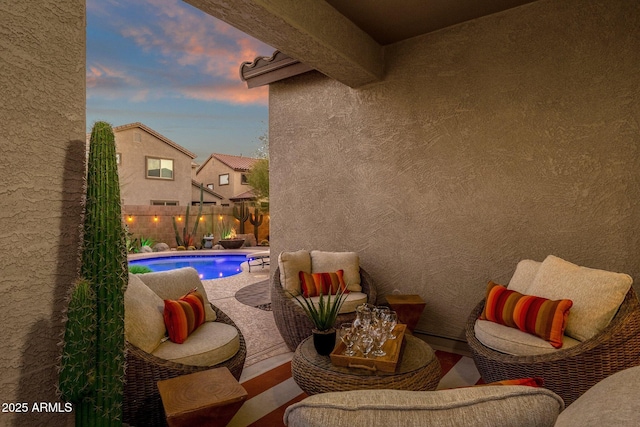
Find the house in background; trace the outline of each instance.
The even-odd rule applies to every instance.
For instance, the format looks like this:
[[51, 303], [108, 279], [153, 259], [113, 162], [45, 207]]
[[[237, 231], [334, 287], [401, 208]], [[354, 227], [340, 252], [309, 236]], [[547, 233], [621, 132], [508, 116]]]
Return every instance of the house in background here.
[[223, 205], [229, 205], [234, 202], [251, 200], [255, 199], [248, 184], [247, 175], [249, 171], [257, 159], [248, 157], [213, 153], [209, 157], [197, 170], [195, 180], [203, 183], [205, 187], [224, 198]]
[[[199, 200], [199, 184], [193, 181], [192, 176], [195, 154], [140, 122], [136, 122], [113, 128], [115, 136], [122, 205], [185, 206]], [[205, 191], [205, 202], [212, 203], [218, 203], [222, 197], [210, 191]]]
[[[202, 186], [203, 194], [203, 205], [223, 205], [224, 199], [221, 195], [206, 187], [207, 186]], [[194, 205], [198, 204], [200, 200], [200, 191], [201, 183], [192, 178], [191, 193], [191, 204]]]
[[192, 162], [191, 165], [191, 176], [195, 181], [197, 171], [200, 166], [198, 163], [194, 162]]

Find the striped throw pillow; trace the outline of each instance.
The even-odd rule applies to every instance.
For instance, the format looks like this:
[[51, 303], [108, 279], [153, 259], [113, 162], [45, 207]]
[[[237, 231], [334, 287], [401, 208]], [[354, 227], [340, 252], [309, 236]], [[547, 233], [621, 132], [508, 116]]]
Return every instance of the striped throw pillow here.
[[299, 271], [299, 278], [301, 286], [302, 295], [305, 297], [313, 297], [321, 295], [333, 295], [337, 294], [340, 288], [344, 293], [348, 293], [344, 279], [344, 270], [339, 270], [334, 273], [315, 273], [311, 274], [303, 271]]
[[485, 307], [479, 319], [492, 321], [507, 326], [535, 335], [549, 342], [553, 347], [558, 348], [562, 347], [562, 341], [570, 309], [573, 305], [572, 301], [567, 299], [557, 300], [551, 300], [539, 297], [522, 294], [490, 281], [487, 287]]
[[492, 382], [491, 383], [481, 384], [487, 386], [502, 385], [521, 385], [535, 387], [544, 387], [544, 379], [540, 377], [531, 377], [529, 378], [511, 379]]
[[534, 387], [544, 387], [544, 379], [540, 377], [531, 377], [527, 378], [523, 378], [502, 380], [488, 383], [484, 383], [482, 379], [479, 381], [482, 381], [471, 386], [467, 386], [455, 387], [458, 388], [481, 387], [488, 386], [505, 386], [518, 385]]
[[176, 300], [164, 300], [164, 320], [170, 340], [175, 343], [182, 344], [192, 332], [196, 330], [205, 320], [204, 299], [200, 293], [195, 289]]

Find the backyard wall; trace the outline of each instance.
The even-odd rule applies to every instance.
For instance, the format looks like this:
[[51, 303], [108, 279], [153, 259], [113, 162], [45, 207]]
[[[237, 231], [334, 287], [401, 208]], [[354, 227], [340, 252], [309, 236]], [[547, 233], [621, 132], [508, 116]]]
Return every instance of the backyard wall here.
[[[56, 394], [58, 346], [63, 326], [62, 320], [66, 294], [76, 276], [85, 152], [85, 5], [84, 0], [47, 1], [26, 0], [0, 3], [0, 131], [2, 154], [0, 165], [0, 238], [3, 244], [0, 266], [0, 402], [4, 405], [0, 414], [0, 426], [56, 426], [73, 425], [73, 415], [65, 413]], [[33, 410], [33, 403], [52, 403], [51, 411], [38, 412]], [[27, 403], [26, 408], [8, 405]], [[18, 413], [17, 408], [27, 412]]]
[[[122, 209], [124, 222], [127, 226], [133, 238], [150, 238], [156, 243], [162, 242], [168, 244], [172, 249], [177, 246], [172, 217], [176, 217], [176, 225], [181, 237], [185, 224], [186, 206], [180, 206], [124, 205]], [[237, 234], [240, 234], [240, 221], [233, 216], [233, 208], [210, 205], [204, 205], [202, 211], [202, 218], [199, 223], [195, 241], [200, 244], [204, 235], [213, 233], [217, 241], [220, 236], [219, 227], [222, 222], [235, 229]], [[268, 240], [269, 234], [269, 214], [263, 214], [263, 220], [258, 229], [258, 243], [263, 240]], [[188, 233], [192, 232], [198, 214], [198, 206], [190, 206]], [[254, 234], [254, 227], [249, 220], [245, 220], [245, 234]], [[249, 211], [253, 213], [255, 208], [249, 207]]]
[[464, 339], [463, 329], [469, 313], [483, 296], [488, 279], [506, 284], [519, 260], [527, 258], [541, 261], [551, 253], [578, 264], [628, 273], [640, 281], [640, 102], [640, 3], [627, 0], [543, 0], [386, 47], [387, 74], [383, 82], [353, 90], [314, 71], [270, 85], [271, 233], [273, 254], [285, 250], [312, 249], [359, 252], [362, 266], [370, 272], [378, 285], [380, 301], [393, 290], [420, 294], [428, 304], [417, 329], [453, 339]]

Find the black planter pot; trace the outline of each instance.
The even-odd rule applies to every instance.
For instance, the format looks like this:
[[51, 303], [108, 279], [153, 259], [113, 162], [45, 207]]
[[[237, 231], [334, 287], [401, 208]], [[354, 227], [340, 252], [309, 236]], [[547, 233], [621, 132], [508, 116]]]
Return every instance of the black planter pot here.
[[319, 331], [315, 329], [312, 330], [314, 347], [319, 354], [325, 356], [329, 355], [333, 350], [335, 346], [336, 342], [336, 330], [333, 328], [327, 331]]
[[226, 249], [239, 249], [244, 243], [244, 239], [220, 239], [218, 243]]

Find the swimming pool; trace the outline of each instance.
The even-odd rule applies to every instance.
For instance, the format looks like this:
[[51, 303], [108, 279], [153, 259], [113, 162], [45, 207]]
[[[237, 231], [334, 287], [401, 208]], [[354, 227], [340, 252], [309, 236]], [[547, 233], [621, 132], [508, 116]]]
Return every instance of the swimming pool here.
[[214, 279], [232, 276], [238, 274], [242, 271], [240, 266], [242, 262], [246, 262], [246, 255], [185, 255], [138, 259], [129, 261], [129, 265], [143, 265], [148, 267], [154, 271], [163, 271], [186, 267], [192, 267], [197, 270], [202, 280]]

